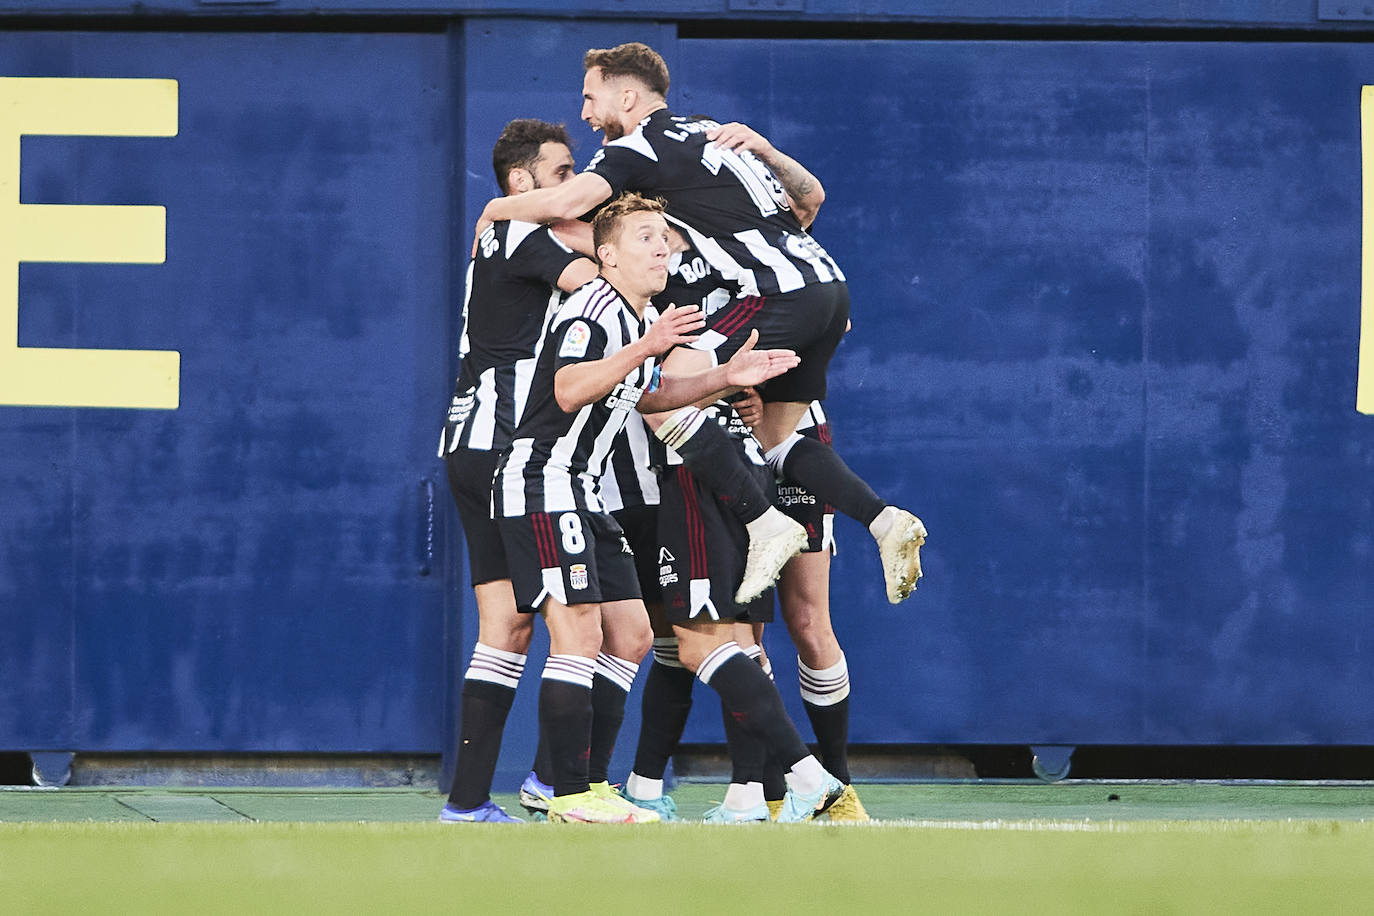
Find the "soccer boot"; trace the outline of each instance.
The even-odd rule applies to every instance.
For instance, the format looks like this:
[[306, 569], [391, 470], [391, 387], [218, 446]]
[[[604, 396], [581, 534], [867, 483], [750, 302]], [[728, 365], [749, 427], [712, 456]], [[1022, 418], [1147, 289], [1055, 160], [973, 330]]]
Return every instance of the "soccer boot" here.
[[549, 800], [548, 819], [550, 823], [589, 823], [622, 824], [634, 823], [634, 816], [623, 807], [589, 790], [583, 792], [565, 796], [554, 796]]
[[836, 778], [827, 773], [822, 785], [814, 793], [802, 794], [789, 787], [783, 801], [783, 806], [777, 818], [778, 823], [792, 823], [808, 821], [828, 810], [843, 793], [846, 786]]
[[591, 792], [611, 805], [629, 814], [633, 823], [655, 823], [660, 821], [660, 815], [654, 810], [643, 808], [627, 800], [616, 788], [611, 786], [608, 782], [603, 781], [590, 784], [589, 788]]
[[477, 808], [466, 810], [459, 810], [446, 803], [438, 818], [439, 822], [446, 823], [476, 822], [489, 823], [525, 823], [521, 819], [511, 816], [489, 799]]
[[629, 803], [639, 808], [657, 813], [661, 822], [678, 821], [676, 805], [672, 797], [667, 795], [662, 795], [654, 799], [639, 799], [625, 792], [623, 797]]
[[764, 803], [745, 811], [738, 811], [727, 808], [722, 804], [709, 809], [703, 817], [703, 823], [722, 824], [765, 823], [769, 822], [769, 807]]
[[548, 815], [549, 801], [554, 795], [552, 787], [541, 782], [532, 770], [522, 784], [519, 791], [519, 804], [537, 820]]
[[889, 506], [882, 511], [891, 514], [891, 526], [882, 536], [876, 538], [882, 563], [888, 600], [892, 604], [898, 604], [907, 598], [916, 587], [917, 580], [922, 576], [919, 548], [925, 543], [927, 532], [921, 520], [909, 512]]
[[775, 800], [766, 800], [766, 804], [769, 814], [769, 819], [776, 822], [784, 806], [784, 799], [777, 799]]
[[845, 787], [838, 799], [829, 807], [827, 815], [831, 822], [866, 822], [871, 820], [853, 786], [849, 785]]
[[763, 516], [748, 525], [749, 541], [744, 572], [734, 600], [739, 604], [747, 604], [762, 595], [777, 579], [784, 565], [807, 545], [808, 537], [804, 527], [771, 506]]

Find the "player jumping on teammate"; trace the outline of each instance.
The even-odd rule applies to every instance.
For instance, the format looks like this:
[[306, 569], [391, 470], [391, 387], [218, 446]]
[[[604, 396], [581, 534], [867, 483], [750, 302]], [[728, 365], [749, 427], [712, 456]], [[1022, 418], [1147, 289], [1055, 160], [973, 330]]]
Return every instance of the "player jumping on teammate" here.
[[[912, 592], [921, 573], [919, 551], [927, 533], [919, 518], [884, 501], [828, 447], [796, 434], [796, 426], [812, 401], [825, 398], [826, 369], [848, 321], [849, 300], [843, 273], [826, 251], [807, 234], [792, 207], [799, 195], [787, 191], [815, 178], [757, 135], [732, 137], [712, 121], [677, 116], [667, 109], [668, 70], [659, 54], [641, 43], [586, 52], [582, 118], [607, 140], [584, 171], [557, 188], [489, 202], [478, 225], [510, 217], [539, 222], [582, 216], [624, 189], [664, 196], [672, 221], [739, 291], [732, 304], [713, 315], [695, 358], [679, 348], [667, 367], [677, 370], [726, 359], [755, 331], [764, 346], [794, 349], [802, 359], [798, 369], [762, 388], [764, 418], [755, 431], [779, 472], [867, 526], [879, 545], [889, 601], [899, 603]], [[714, 424], [692, 424], [686, 414], [663, 423], [656, 430], [715, 491], [733, 496], [732, 508], [750, 528], [752, 554], [738, 597], [745, 601], [762, 592], [807, 539], [792, 520], [778, 521], [764, 493], [750, 483], [748, 472]]]

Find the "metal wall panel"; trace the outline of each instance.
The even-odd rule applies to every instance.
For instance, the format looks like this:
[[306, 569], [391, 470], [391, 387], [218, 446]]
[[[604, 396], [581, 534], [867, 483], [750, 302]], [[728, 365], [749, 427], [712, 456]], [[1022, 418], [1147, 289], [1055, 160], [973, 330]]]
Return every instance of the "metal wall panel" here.
[[176, 350], [180, 352], [179, 405], [175, 410], [0, 407], [8, 510], [0, 527], [5, 554], [0, 629], [19, 636], [0, 668], [0, 746], [127, 750], [434, 750], [441, 691], [441, 582], [423, 575], [432, 451], [447, 386], [449, 108], [447, 47], [443, 35], [27, 33], [0, 36], [7, 76], [154, 78], [177, 80], [180, 127], [174, 138], [30, 137], [23, 140], [20, 194], [25, 203], [165, 206], [167, 262], [155, 265], [36, 263], [21, 268], [20, 345]]
[[867, 535], [844, 524], [833, 598], [855, 685], [855, 741], [1082, 743], [1368, 743], [1374, 739], [1374, 683], [1365, 639], [1374, 581], [1369, 557], [1374, 511], [1368, 484], [1374, 421], [1354, 411], [1359, 309], [1359, 86], [1374, 77], [1374, 55], [1364, 46], [1224, 44], [681, 42], [678, 108], [752, 121], [824, 179], [829, 196], [815, 231], [850, 274], [856, 323], [831, 372], [837, 446], [869, 480], [923, 516], [931, 529], [925, 585], [900, 609], [885, 605]]
[[[452, 522], [433, 444], [452, 373], [449, 333], [469, 227], [490, 193], [489, 146], [511, 116], [576, 121], [583, 50], [638, 38], [661, 46], [673, 69], [673, 107], [753, 123], [822, 177], [829, 195], [816, 230], [851, 278], [856, 321], [831, 373], [836, 444], [861, 473], [928, 521], [927, 581], [907, 605], [886, 605], [866, 533], [842, 520], [832, 600], [854, 680], [854, 741], [990, 743], [1374, 743], [1368, 615], [1374, 535], [1374, 421], [1354, 411], [1359, 302], [1359, 86], [1374, 82], [1374, 53], [1361, 44], [675, 40], [671, 24], [478, 19], [444, 34], [14, 33], [0, 35], [8, 76], [176, 79], [179, 123], [175, 137], [26, 137], [21, 146], [20, 199], [26, 203], [165, 206], [165, 264], [26, 263], [19, 272], [20, 345], [179, 351], [177, 410], [0, 407], [0, 632], [0, 747], [101, 750], [435, 751], [451, 742], [444, 706], [476, 634], [453, 526], [439, 524], [431, 558], [426, 480], [434, 481], [434, 520]], [[534, 674], [513, 711], [502, 773], [523, 772], [533, 748]], [[777, 632], [769, 640], [781, 686], [800, 723], [790, 649]], [[718, 740], [717, 703], [703, 688], [688, 739]], [[616, 766], [623, 771], [637, 720], [632, 710]], [[582, 163], [598, 141], [574, 122]]]

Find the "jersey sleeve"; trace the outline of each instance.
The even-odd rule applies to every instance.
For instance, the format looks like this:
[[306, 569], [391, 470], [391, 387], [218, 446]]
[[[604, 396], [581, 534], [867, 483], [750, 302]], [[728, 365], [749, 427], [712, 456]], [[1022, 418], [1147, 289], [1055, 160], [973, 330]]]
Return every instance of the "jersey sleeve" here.
[[622, 145], [623, 141], [613, 141], [596, 152], [584, 171], [596, 174], [604, 179], [611, 186], [613, 196], [626, 190], [651, 191], [655, 188], [653, 180], [655, 161], [631, 146]]
[[547, 345], [553, 347], [554, 373], [568, 365], [597, 360], [604, 357], [609, 336], [605, 328], [592, 319], [579, 315], [566, 317], [559, 315]]
[[529, 233], [517, 246], [511, 258], [514, 273], [520, 277], [537, 281], [552, 287], [556, 286], [561, 275], [567, 266], [583, 256], [561, 242], [550, 229], [542, 227], [536, 231]]

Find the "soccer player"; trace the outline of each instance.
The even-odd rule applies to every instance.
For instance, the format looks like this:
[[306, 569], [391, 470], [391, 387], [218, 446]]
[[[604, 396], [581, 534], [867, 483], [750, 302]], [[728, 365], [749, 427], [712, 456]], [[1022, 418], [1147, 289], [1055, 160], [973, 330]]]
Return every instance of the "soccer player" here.
[[[712, 121], [673, 115], [664, 102], [670, 75], [660, 55], [639, 42], [589, 51], [585, 55], [582, 119], [604, 134], [605, 142], [584, 171], [560, 186], [517, 198], [498, 198], [488, 203], [479, 222], [513, 218], [540, 220], [578, 217], [625, 189], [663, 196], [671, 218], [708, 260], [738, 288], [737, 299], [713, 316], [699, 346], [724, 360], [756, 330], [763, 346], [794, 349], [802, 359], [799, 369], [761, 389], [765, 416], [755, 430], [775, 469], [867, 526], [878, 543], [889, 601], [896, 604], [908, 597], [920, 575], [919, 549], [927, 535], [923, 523], [911, 513], [888, 505], [829, 448], [795, 433], [810, 402], [826, 397], [826, 369], [848, 321], [849, 300], [843, 272], [803, 227], [811, 214], [794, 210], [797, 199], [815, 199], [820, 184], [800, 165], [752, 132], [733, 138]], [[701, 479], [719, 493], [733, 495], [732, 509], [750, 528], [750, 559], [738, 596], [744, 602], [762, 592], [806, 539], [791, 520], [779, 521], [724, 437], [711, 425], [692, 429], [671, 419], [657, 427]], [[692, 358], [679, 350], [674, 369]]]
[[549, 820], [613, 823], [656, 821], [657, 815], [629, 804], [612, 792], [594, 792], [588, 776], [592, 723], [592, 691], [597, 657], [602, 648], [603, 617], [644, 617], [631, 550], [616, 522], [605, 511], [597, 488], [607, 454], [631, 410], [672, 410], [736, 387], [759, 384], [796, 366], [796, 355], [784, 350], [755, 350], [750, 340], [724, 365], [682, 377], [659, 372], [655, 361], [673, 347], [692, 341], [703, 323], [699, 309], [667, 307], [651, 324], [650, 299], [667, 281], [668, 236], [661, 203], [628, 193], [602, 208], [593, 221], [593, 237], [600, 275], [570, 296], [553, 319], [531, 381], [529, 404], [510, 446], [497, 464], [491, 506], [510, 562], [517, 607], [543, 615], [550, 632], [550, 651], [541, 680], [539, 722], [552, 762], [554, 795], [549, 804]]
[[[850, 783], [847, 758], [849, 680], [844, 657], [830, 623], [828, 598], [830, 554], [833, 548], [833, 516], [829, 507], [794, 483], [778, 481], [779, 501], [785, 511], [808, 531], [808, 547], [784, 567], [778, 594], [784, 617], [797, 648], [803, 703], [817, 736], [824, 768], [847, 785], [828, 813], [831, 820], [867, 820], [867, 815]], [[643, 807], [671, 811], [672, 800], [662, 794], [665, 766], [677, 746], [691, 705], [692, 677], [678, 660], [676, 639], [663, 639], [656, 625], [654, 655], [643, 695], [643, 722], [634, 767], [625, 787], [626, 798]], [[686, 503], [692, 519], [689, 531], [706, 533], [678, 566], [665, 565], [662, 570], [677, 584], [682, 570], [699, 565], [717, 573], [731, 565], [727, 547], [734, 532], [722, 515], [714, 494], [697, 484], [683, 467], [670, 468], [662, 488], [664, 506], [683, 506], [683, 483], [695, 493], [695, 503]], [[782, 774], [771, 767], [761, 776], [762, 786], [749, 785], [756, 761], [741, 761], [727, 715], [727, 739], [731, 745], [732, 782], [724, 804], [712, 812], [714, 820], [755, 820], [780, 810], [785, 799]], [[708, 315], [730, 302], [722, 279], [679, 232], [674, 231], [669, 283], [659, 302], [698, 303]], [[760, 643], [764, 623], [771, 621], [771, 596], [761, 608], [758, 601], [738, 613], [754, 627], [737, 629], [736, 638], [743, 650], [772, 674]], [[745, 459], [763, 465], [748, 429], [759, 417], [756, 396], [731, 405], [741, 411], [725, 423]], [[829, 430], [819, 403], [811, 405], [799, 431], [829, 444]], [[660, 537], [682, 554], [672, 517], [683, 512], [665, 512]], [[702, 604], [723, 590], [698, 581], [687, 599]]]
[[[808, 530], [808, 546], [785, 566], [776, 590], [783, 619], [796, 650], [800, 694], [826, 769], [847, 785], [845, 791], [828, 812], [831, 821], [865, 821], [869, 818], [852, 783], [848, 762], [850, 680], [846, 658], [834, 631], [830, 611], [830, 566], [835, 547], [832, 508], [800, 485], [784, 479], [777, 482], [781, 509]], [[797, 431], [830, 447], [831, 438], [830, 426], [820, 403], [813, 403]]]
[[[459, 374], [439, 448], [464, 531], [479, 618], [479, 633], [462, 685], [456, 771], [449, 798], [439, 818], [444, 821], [517, 822], [490, 799], [490, 790], [504, 728], [525, 663], [531, 636], [531, 618], [517, 612], [505, 554], [490, 514], [491, 484], [498, 454], [510, 444], [516, 423], [520, 420], [547, 318], [563, 292], [571, 292], [596, 276], [596, 263], [578, 255], [551, 230], [532, 223], [505, 221], [492, 224], [482, 235], [468, 270]], [[575, 174], [570, 142], [564, 126], [531, 119], [515, 119], [505, 126], [493, 149], [493, 166], [501, 192], [513, 195], [560, 184]]]

